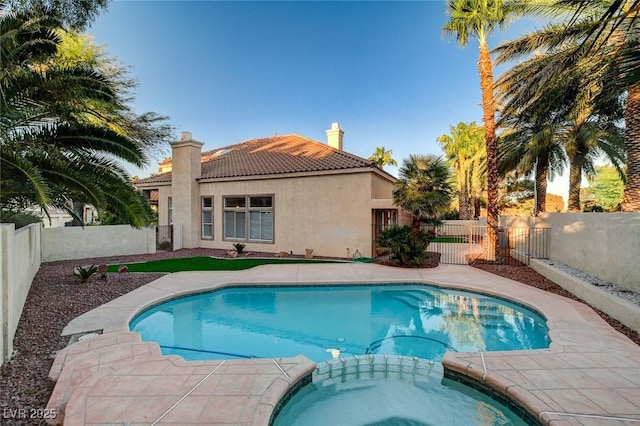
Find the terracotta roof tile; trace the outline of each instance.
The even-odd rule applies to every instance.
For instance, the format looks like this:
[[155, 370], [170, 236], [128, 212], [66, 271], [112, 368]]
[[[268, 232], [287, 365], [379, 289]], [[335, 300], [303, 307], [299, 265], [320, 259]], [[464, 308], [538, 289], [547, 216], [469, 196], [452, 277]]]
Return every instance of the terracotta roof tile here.
[[135, 185], [150, 183], [170, 183], [172, 179], [172, 175], [170, 171], [165, 173], [158, 174], [148, 177], [139, 179], [134, 182], [134, 186]]
[[[335, 149], [325, 144], [295, 134], [251, 140], [202, 153], [202, 166], [201, 179], [206, 179], [294, 173], [339, 170], [358, 168], [373, 168], [377, 167], [368, 160], [346, 152]], [[171, 181], [171, 171], [150, 178], [140, 179], [137, 183], [158, 183]]]

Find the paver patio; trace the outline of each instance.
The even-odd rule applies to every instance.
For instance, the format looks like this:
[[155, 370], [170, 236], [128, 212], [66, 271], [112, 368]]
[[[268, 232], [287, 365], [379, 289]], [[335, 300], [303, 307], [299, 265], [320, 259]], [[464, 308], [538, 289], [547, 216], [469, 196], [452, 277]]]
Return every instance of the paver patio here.
[[551, 341], [550, 349], [500, 352], [447, 353], [443, 360], [446, 375], [461, 377], [519, 404], [544, 424], [557, 425], [605, 425], [640, 424], [640, 347], [612, 328], [586, 305], [467, 266], [444, 265], [431, 269], [401, 269], [372, 264], [269, 265], [238, 272], [187, 272], [168, 275], [74, 319], [62, 332], [69, 335], [100, 331], [104, 334], [82, 340], [59, 352], [49, 375], [57, 382], [47, 408], [59, 410], [60, 414], [51, 424], [80, 425], [123, 424], [127, 425], [188, 424], [268, 425], [274, 409], [292, 386], [315, 370], [315, 363], [302, 356], [292, 358], [213, 361], [185, 361], [175, 356], [162, 356], [156, 343], [141, 341], [138, 335], [128, 331], [128, 324], [134, 315], [147, 307], [179, 295], [239, 284], [263, 285], [284, 284], [299, 285], [377, 283], [426, 283], [491, 294], [515, 300], [540, 312], [546, 317]]

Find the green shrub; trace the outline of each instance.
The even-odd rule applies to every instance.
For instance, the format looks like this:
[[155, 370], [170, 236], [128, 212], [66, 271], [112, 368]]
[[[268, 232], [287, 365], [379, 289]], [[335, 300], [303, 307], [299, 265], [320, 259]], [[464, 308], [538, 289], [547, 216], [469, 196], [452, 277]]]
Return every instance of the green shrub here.
[[429, 257], [426, 251], [429, 244], [432, 238], [427, 232], [421, 231], [416, 234], [410, 226], [395, 226], [387, 229], [381, 232], [377, 240], [378, 246], [388, 249], [391, 254], [391, 260], [396, 262], [402, 266], [418, 266], [427, 262]]
[[90, 265], [76, 266], [73, 271], [74, 276], [79, 279], [83, 282], [85, 282], [93, 276], [98, 271], [98, 267], [94, 264]]
[[171, 243], [169, 240], [165, 240], [161, 242], [160, 242], [158, 246], [159, 249], [162, 250], [170, 250], [171, 248]]
[[246, 246], [246, 244], [240, 243], [236, 243], [232, 245], [238, 254], [239, 254], [243, 253], [244, 249]]
[[588, 204], [584, 206], [583, 211], [584, 212], [605, 212], [605, 210], [602, 206], [595, 204]]
[[3, 211], [0, 215], [0, 223], [14, 223], [16, 229], [26, 226], [32, 223], [42, 223], [42, 218], [33, 214], [27, 213], [9, 213]]

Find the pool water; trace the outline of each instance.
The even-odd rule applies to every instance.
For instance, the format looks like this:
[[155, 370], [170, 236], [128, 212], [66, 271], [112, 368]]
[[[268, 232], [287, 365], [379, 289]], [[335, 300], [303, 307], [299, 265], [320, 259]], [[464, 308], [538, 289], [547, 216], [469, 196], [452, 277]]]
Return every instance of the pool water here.
[[284, 404], [272, 423], [273, 426], [318, 426], [333, 425], [356, 426], [361, 425], [396, 426], [457, 425], [527, 425], [525, 421], [508, 408], [477, 391], [452, 380], [442, 378], [443, 370], [440, 363], [395, 356], [390, 360], [379, 355], [369, 363], [362, 356], [355, 359], [360, 366], [354, 367], [354, 357], [320, 364], [313, 376], [313, 382], [303, 387]]
[[370, 354], [396, 354], [440, 361], [446, 351], [497, 351], [546, 348], [550, 345], [544, 318], [532, 311], [514, 303], [484, 295], [417, 284], [394, 285], [381, 285], [290, 287], [244, 287], [228, 288], [173, 300], [146, 310], [131, 321], [130, 329], [141, 334], [144, 340], [157, 342], [165, 355], [179, 355], [188, 360], [291, 357], [301, 354], [316, 362], [327, 360], [335, 356]]

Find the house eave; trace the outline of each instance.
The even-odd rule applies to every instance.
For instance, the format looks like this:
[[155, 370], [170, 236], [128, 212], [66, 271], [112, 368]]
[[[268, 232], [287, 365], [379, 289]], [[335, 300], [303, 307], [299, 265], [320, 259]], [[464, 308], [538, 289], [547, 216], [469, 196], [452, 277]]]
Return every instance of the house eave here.
[[239, 181], [262, 180], [269, 179], [283, 179], [303, 177], [355, 174], [364, 173], [374, 173], [394, 183], [396, 178], [376, 168], [367, 168], [359, 167], [359, 168], [313, 171], [276, 174], [268, 174], [224, 177], [202, 177], [197, 179], [198, 183]]
[[163, 186], [171, 186], [173, 182], [169, 181], [167, 182], [152, 182], [138, 183], [134, 182], [133, 184], [136, 188], [141, 189], [154, 189]]

